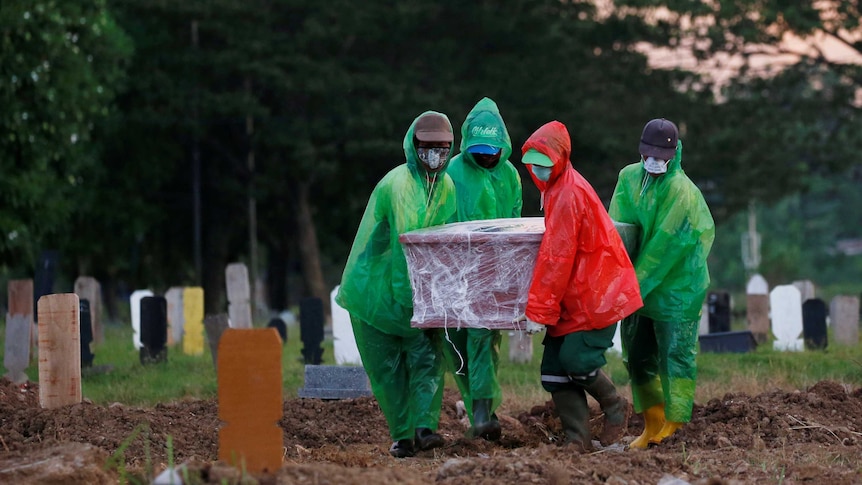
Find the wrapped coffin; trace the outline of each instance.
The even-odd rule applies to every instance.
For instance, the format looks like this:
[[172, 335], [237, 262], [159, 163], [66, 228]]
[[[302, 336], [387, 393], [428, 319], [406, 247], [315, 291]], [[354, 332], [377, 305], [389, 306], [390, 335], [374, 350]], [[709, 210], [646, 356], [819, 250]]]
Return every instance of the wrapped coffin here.
[[[471, 221], [443, 225], [409, 232], [401, 235], [399, 239], [404, 249], [413, 292], [413, 315], [411, 326], [418, 328], [471, 328], [512, 329], [516, 326], [511, 322], [524, 312], [536, 258], [544, 230], [544, 219], [539, 217]], [[637, 242], [636, 227], [632, 225], [615, 223], [631, 255]]]

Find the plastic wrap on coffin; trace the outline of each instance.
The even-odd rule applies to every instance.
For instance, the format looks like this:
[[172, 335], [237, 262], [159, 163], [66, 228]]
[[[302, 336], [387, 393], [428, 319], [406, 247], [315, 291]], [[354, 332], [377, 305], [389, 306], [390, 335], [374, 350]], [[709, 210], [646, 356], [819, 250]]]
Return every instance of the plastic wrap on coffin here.
[[404, 249], [412, 286], [414, 310], [411, 326], [419, 328], [476, 328], [507, 329], [516, 328], [511, 322], [524, 312], [536, 258], [544, 230], [544, 218], [525, 218], [482, 220], [449, 224], [405, 233], [399, 239]]
[[[544, 219], [538, 217], [483, 220], [456, 223], [413, 231], [401, 235], [399, 239], [404, 249], [412, 286], [414, 310], [411, 325], [417, 328], [469, 328], [512, 329], [518, 327], [511, 322], [524, 312], [536, 257], [544, 231]], [[614, 222], [629, 255], [634, 257], [639, 239], [636, 225]]]

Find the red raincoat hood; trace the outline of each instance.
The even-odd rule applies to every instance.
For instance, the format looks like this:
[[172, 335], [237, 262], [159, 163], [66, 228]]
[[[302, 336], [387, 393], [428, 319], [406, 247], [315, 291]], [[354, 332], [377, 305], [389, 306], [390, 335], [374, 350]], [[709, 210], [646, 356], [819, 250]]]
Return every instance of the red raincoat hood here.
[[533, 133], [524, 144], [521, 150], [523, 156], [529, 149], [534, 149], [548, 156], [554, 163], [548, 182], [541, 181], [537, 179], [530, 169], [528, 170], [537, 188], [543, 192], [553, 183], [566, 168], [571, 166], [570, 162], [571, 148], [571, 139], [567, 128], [560, 121], [551, 121], [542, 126]]

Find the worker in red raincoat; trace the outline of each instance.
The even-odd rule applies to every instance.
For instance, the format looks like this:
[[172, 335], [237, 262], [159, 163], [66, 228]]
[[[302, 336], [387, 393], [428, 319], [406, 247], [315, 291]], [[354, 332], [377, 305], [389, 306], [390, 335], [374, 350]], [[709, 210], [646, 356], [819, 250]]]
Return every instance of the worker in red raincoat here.
[[544, 125], [532, 134], [522, 147], [522, 162], [528, 166], [534, 183], [540, 191], [545, 218], [545, 230], [536, 261], [525, 314], [520, 320], [526, 321], [526, 331], [532, 334], [547, 328], [541, 370], [542, 385], [551, 394], [568, 440], [581, 451], [592, 450], [586, 393], [590, 393], [600, 404], [605, 415], [604, 426], [598, 440], [604, 445], [619, 441], [626, 429], [630, 413], [630, 404], [617, 393], [614, 384], [600, 368], [606, 364], [605, 352], [611, 345], [618, 321], [639, 309], [642, 305], [638, 283], [633, 267], [619, 234], [594, 189], [570, 164], [571, 139], [565, 126], [556, 120]]

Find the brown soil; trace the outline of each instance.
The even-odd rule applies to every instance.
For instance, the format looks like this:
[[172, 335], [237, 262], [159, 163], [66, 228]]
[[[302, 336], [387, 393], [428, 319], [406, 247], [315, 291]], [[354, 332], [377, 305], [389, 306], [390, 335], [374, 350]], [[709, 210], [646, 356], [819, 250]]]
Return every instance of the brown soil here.
[[[447, 389], [440, 429], [448, 445], [407, 459], [394, 459], [387, 454], [390, 443], [384, 419], [374, 398], [333, 401], [295, 399], [284, 402], [282, 419], [284, 463], [276, 475], [241, 477], [238, 470], [218, 461], [218, 403], [214, 400], [192, 400], [141, 408], [120, 405], [100, 406], [88, 402], [51, 411], [39, 408], [37, 384], [29, 383], [22, 387], [0, 378], [0, 483], [146, 483], [167, 466], [169, 457], [186, 468], [186, 483], [219, 483], [398, 484], [517, 483], [554, 484], [581, 483], [635, 484], [678, 483], [828, 483], [832, 485], [862, 483], [862, 389], [852, 389], [834, 382], [822, 382], [802, 391], [775, 390], [756, 396], [729, 394], [694, 408], [693, 421], [659, 446], [641, 451], [628, 451], [617, 445], [583, 456], [562, 444], [562, 434], [550, 401], [502, 418], [504, 433], [500, 443], [464, 439], [465, 423], [456, 416], [457, 393]], [[634, 415], [624, 442], [630, 441], [643, 429], [639, 417]], [[599, 431], [600, 416], [594, 408], [594, 432]]]

